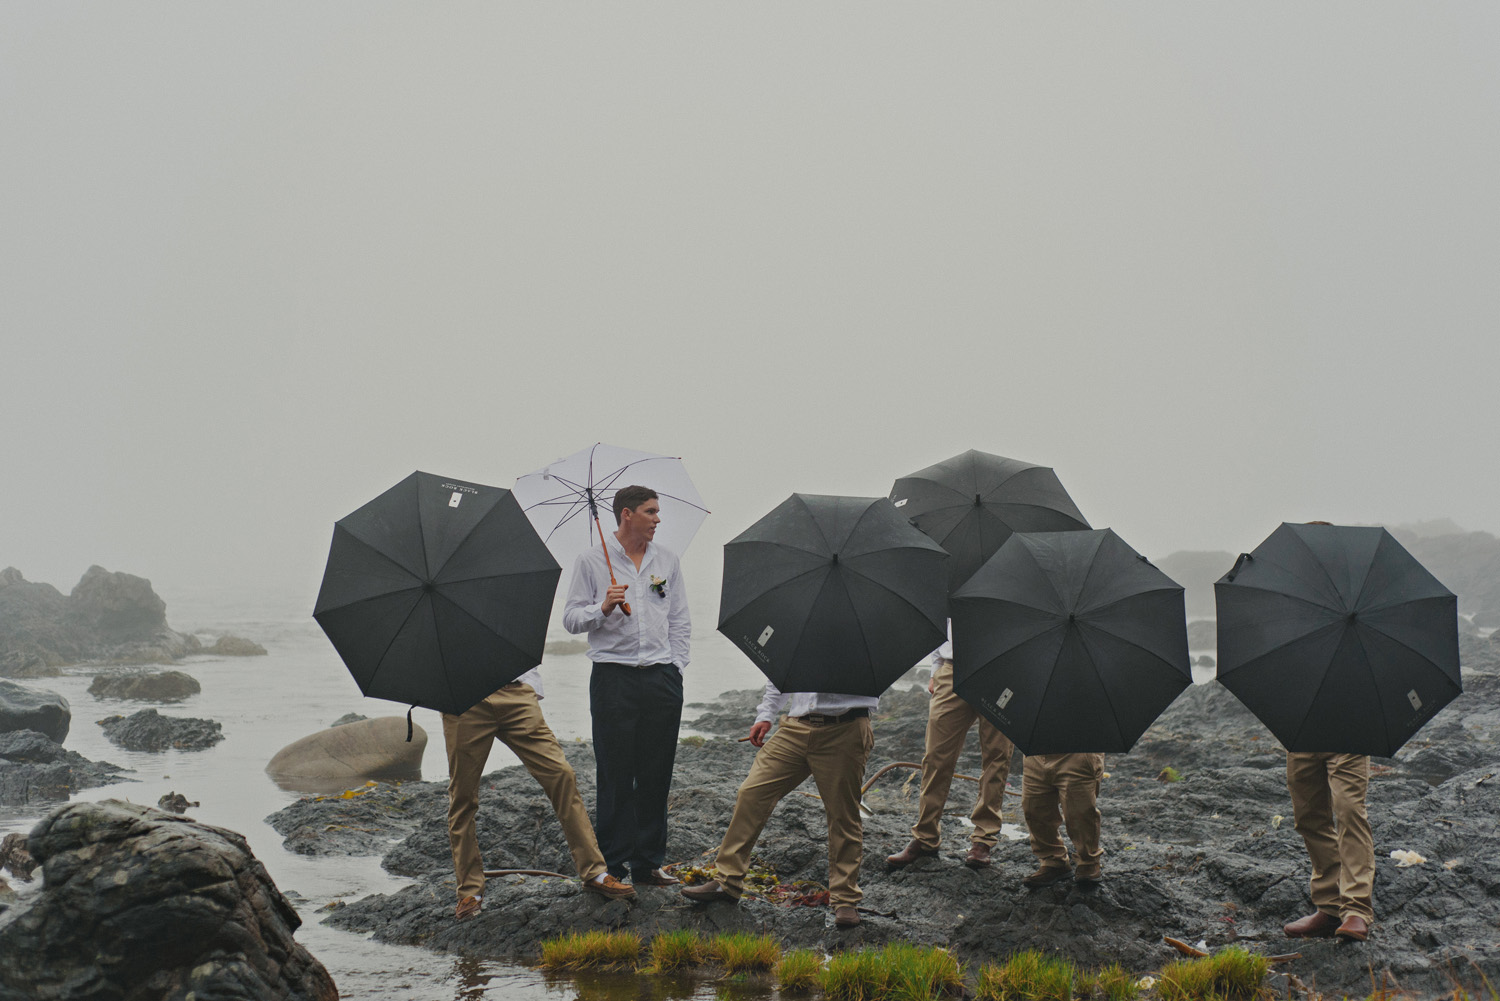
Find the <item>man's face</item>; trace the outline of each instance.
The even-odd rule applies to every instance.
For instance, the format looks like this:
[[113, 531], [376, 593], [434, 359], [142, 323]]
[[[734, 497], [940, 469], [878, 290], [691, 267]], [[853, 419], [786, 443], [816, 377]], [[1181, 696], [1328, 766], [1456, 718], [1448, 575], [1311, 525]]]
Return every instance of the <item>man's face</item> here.
[[622, 526], [626, 532], [648, 541], [652, 540], [660, 520], [660, 505], [658, 499], [652, 497], [634, 509], [626, 508], [622, 510]]

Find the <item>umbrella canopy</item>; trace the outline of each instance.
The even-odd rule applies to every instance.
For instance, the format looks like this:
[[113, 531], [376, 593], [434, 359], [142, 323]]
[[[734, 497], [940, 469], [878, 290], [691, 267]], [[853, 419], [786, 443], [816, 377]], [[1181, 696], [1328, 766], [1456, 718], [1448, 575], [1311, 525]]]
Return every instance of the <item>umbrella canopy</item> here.
[[519, 478], [512, 489], [516, 499], [568, 577], [579, 554], [592, 546], [602, 545], [596, 519], [604, 519], [605, 531], [613, 531], [612, 504], [618, 488], [640, 484], [658, 492], [661, 519], [653, 542], [681, 557], [709, 512], [680, 459], [598, 443]]
[[1000, 548], [1013, 532], [1044, 532], [1086, 530], [1090, 527], [1051, 468], [972, 450], [896, 480], [889, 498], [915, 526], [939, 543], [953, 558], [949, 563], [950, 593], [964, 583]]
[[944, 639], [946, 612], [946, 555], [938, 545], [908, 524], [887, 499], [794, 494], [725, 546], [719, 627], [782, 692], [817, 691], [877, 697]]
[[1187, 644], [1183, 589], [1113, 533], [1109, 530], [1015, 534], [952, 598], [955, 690], [1028, 754], [1126, 751], [1192, 680]]
[[508, 490], [417, 472], [337, 522], [314, 615], [365, 695], [458, 715], [539, 663], [560, 569]]
[[1317, 751], [1390, 756], [1460, 691], [1456, 598], [1383, 528], [1284, 523], [1215, 584], [1218, 622], [1218, 680], [1245, 704], [1289, 751]]

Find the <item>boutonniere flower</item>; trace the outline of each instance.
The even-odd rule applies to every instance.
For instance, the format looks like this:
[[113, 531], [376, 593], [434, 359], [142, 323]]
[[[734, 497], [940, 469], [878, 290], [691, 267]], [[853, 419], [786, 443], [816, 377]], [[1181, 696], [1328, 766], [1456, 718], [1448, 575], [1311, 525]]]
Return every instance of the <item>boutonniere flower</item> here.
[[662, 598], [666, 598], [666, 580], [653, 574], [651, 577], [650, 589]]

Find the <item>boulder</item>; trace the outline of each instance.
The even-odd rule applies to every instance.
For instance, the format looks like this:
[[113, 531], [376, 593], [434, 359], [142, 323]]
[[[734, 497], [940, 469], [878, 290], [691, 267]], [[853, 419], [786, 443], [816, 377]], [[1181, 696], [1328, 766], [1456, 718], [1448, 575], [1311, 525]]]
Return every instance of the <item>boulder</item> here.
[[257, 643], [247, 639], [230, 635], [223, 635], [218, 638], [212, 646], [205, 648], [203, 652], [210, 655], [244, 657], [249, 656], [263, 656], [268, 655], [266, 649]]
[[1217, 649], [1217, 631], [1215, 619], [1200, 619], [1187, 623], [1187, 629], [1188, 645], [1190, 649], [1198, 650], [1207, 649]]
[[299, 1001], [335, 1001], [338, 992], [326, 969], [292, 936], [301, 921], [240, 834], [139, 805], [111, 800], [68, 805], [39, 822], [27, 837], [29, 851], [42, 864], [43, 888], [0, 912], [0, 997], [165, 998], [295, 999]]
[[407, 741], [407, 719], [401, 715], [356, 721], [334, 726], [302, 738], [283, 748], [272, 757], [265, 770], [274, 780], [285, 787], [313, 790], [332, 790], [335, 786], [342, 788], [361, 780], [379, 779], [396, 781], [420, 779], [422, 758], [427, 742], [427, 735], [421, 727], [413, 725], [411, 742]]
[[116, 673], [100, 674], [95, 677], [88, 690], [90, 694], [98, 698], [160, 702], [177, 702], [201, 692], [201, 685], [195, 678], [183, 672], [173, 671]]
[[108, 763], [91, 761], [35, 731], [19, 730], [0, 733], [0, 806], [21, 806], [35, 802], [66, 800], [77, 790], [118, 782], [124, 769]]
[[1194, 662], [1198, 666], [1207, 668], [1216, 666], [1216, 660], [1212, 655], [1206, 654], [1200, 654]]
[[351, 712], [344, 715], [335, 720], [330, 726], [334, 727], [346, 725], [350, 723], [359, 722], [369, 718], [361, 714]]
[[108, 739], [125, 749], [139, 751], [159, 751], [171, 748], [190, 750], [205, 749], [223, 740], [222, 725], [213, 720], [188, 717], [164, 717], [154, 709], [143, 709], [129, 716], [114, 716], [98, 721]]
[[0, 680], [0, 733], [18, 730], [31, 730], [39, 732], [59, 744], [63, 743], [70, 729], [71, 714], [69, 704], [65, 698], [54, 692], [29, 688], [9, 681]]

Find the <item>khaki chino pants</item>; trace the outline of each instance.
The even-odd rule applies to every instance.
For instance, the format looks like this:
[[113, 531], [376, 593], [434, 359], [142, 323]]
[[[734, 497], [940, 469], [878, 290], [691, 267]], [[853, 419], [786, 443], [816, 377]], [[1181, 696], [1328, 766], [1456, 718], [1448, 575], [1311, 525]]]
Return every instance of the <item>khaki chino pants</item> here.
[[859, 812], [860, 788], [866, 763], [874, 743], [869, 718], [863, 717], [841, 723], [816, 727], [789, 717], [759, 751], [739, 791], [730, 823], [719, 848], [716, 865], [721, 883], [735, 897], [741, 896], [751, 851], [778, 801], [812, 775], [822, 798], [827, 820], [830, 904], [834, 906], [856, 906], [863, 897], [857, 881], [862, 852], [862, 820]]
[[992, 847], [996, 844], [1001, 826], [1002, 803], [1014, 748], [1012, 742], [954, 690], [952, 661], [944, 660], [933, 674], [933, 695], [930, 703], [921, 778], [918, 818], [911, 830], [913, 839], [926, 848], [935, 849], [940, 846], [941, 817], [947, 802], [958, 759], [971, 726], [978, 721], [982, 767], [978, 799], [970, 816], [974, 828], [970, 841]]
[[1103, 755], [1095, 753], [1027, 755], [1024, 759], [1022, 807], [1033, 852], [1043, 866], [1069, 867], [1069, 856], [1059, 834], [1059, 825], [1065, 825], [1078, 864], [1098, 864], [1104, 855], [1100, 846], [1100, 813], [1096, 804], [1103, 773]]
[[502, 740], [540, 784], [561, 823], [578, 875], [587, 882], [605, 871], [605, 865], [571, 768], [556, 738], [544, 720], [535, 692], [530, 685], [516, 683], [504, 686], [460, 716], [442, 714], [442, 720], [450, 774], [448, 828], [459, 898], [482, 895], [484, 886], [483, 865], [476, 834], [479, 783], [494, 739]]
[[1318, 752], [1289, 752], [1287, 756], [1287, 786], [1292, 800], [1295, 828], [1303, 838], [1313, 867], [1310, 885], [1312, 901], [1319, 911], [1342, 919], [1355, 914], [1370, 922], [1373, 918], [1372, 900], [1375, 867], [1373, 837], [1366, 810], [1369, 769], [1369, 756]]

